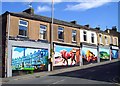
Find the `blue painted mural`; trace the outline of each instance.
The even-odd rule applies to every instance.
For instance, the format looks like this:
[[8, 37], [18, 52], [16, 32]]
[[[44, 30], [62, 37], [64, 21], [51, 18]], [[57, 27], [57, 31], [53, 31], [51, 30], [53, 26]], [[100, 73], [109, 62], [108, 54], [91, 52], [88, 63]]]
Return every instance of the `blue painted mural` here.
[[47, 69], [48, 63], [48, 50], [46, 49], [37, 49], [33, 48], [19, 47], [12, 47], [12, 70], [34, 70], [41, 69], [42, 70]]
[[110, 57], [110, 53], [109, 49], [105, 48], [99, 48], [99, 55], [100, 59], [109, 59]]
[[118, 50], [111, 50], [111, 58], [114, 59], [118, 58]]
[[85, 61], [89, 62], [98, 60], [97, 59], [97, 49], [87, 47], [83, 47], [82, 50], [82, 57]]

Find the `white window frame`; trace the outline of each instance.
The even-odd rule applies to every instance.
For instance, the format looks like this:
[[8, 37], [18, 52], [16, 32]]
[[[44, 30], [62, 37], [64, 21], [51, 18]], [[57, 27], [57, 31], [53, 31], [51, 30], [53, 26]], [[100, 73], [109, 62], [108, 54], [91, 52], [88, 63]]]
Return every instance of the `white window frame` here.
[[102, 34], [99, 34], [99, 43], [102, 44], [103, 44], [103, 41]]
[[110, 44], [113, 44], [113, 38], [114, 37], [110, 36]]
[[[85, 29], [83, 32], [83, 41], [85, 42], [87, 42], [87, 31]], [[84, 32], [86, 32], [86, 41], [84, 39], [84, 34], [85, 36]]]
[[[94, 45], [95, 41], [95, 34], [93, 33], [91, 33], [91, 44], [92, 42]], [[93, 38], [93, 43], [92, 41], [92, 36]]]
[[[72, 42], [76, 42], [77, 41], [77, 37], [76, 36], [77, 36], [77, 32], [78, 31], [74, 30], [72, 30]], [[73, 40], [74, 38], [73, 39], [74, 36], [75, 35], [75, 40]], [[73, 31], [74, 31], [76, 32], [74, 33]]]
[[[20, 19], [19, 21], [19, 25], [27, 27], [28, 25], [28, 22], [28, 21]], [[27, 25], [22, 24], [20, 24], [20, 21], [25, 21], [27, 24]]]
[[[24, 35], [20, 35], [19, 33], [19, 36], [23, 37], [27, 37], [28, 24], [28, 21], [21, 19], [20, 18], [19, 22], [19, 26], [23, 26], [27, 28], [26, 32], [26, 36]], [[20, 21], [23, 21], [27, 23], [27, 25], [23, 24], [20, 23]], [[19, 29], [20, 31], [20, 28]]]
[[118, 45], [118, 38], [116, 37], [114, 37], [114, 45]]
[[110, 44], [108, 42], [108, 36], [105, 35], [104, 38], [105, 36], [105, 45], [106, 45]]
[[[42, 38], [41, 36], [41, 34], [43, 35], [45, 34], [41, 33], [41, 32], [41, 31], [45, 31], [47, 36], [47, 26], [47, 25], [40, 24], [39, 37], [42, 41], [43, 40], [46, 40], [47, 38], [45, 35], [45, 39], [44, 39], [44, 35]], [[46, 27], [45, 29], [41, 28], [41, 25]]]

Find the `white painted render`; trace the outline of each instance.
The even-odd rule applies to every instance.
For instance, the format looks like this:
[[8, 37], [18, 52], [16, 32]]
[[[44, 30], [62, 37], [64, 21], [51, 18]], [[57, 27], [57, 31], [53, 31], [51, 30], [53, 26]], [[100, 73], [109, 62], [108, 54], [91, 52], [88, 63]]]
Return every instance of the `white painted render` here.
[[[97, 46], [97, 33], [94, 31], [90, 31], [82, 29], [80, 31], [80, 42], [84, 42], [92, 44], [96, 44]], [[84, 41], [83, 38], [83, 31], [86, 31], [87, 33], [87, 41]], [[92, 32], [94, 35], [94, 43], [91, 42], [91, 36]]]

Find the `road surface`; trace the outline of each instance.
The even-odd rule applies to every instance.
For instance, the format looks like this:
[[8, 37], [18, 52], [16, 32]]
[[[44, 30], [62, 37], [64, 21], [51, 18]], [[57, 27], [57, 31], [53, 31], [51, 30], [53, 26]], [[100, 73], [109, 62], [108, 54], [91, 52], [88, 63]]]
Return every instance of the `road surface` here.
[[[17, 86], [17, 84], [46, 84], [48, 86], [58, 84], [113, 84], [120, 85], [120, 61], [112, 63], [99, 66], [97, 66], [89, 68], [77, 70], [69, 72], [61, 73], [53, 75], [40, 77], [33, 78], [25, 80], [16, 80], [7, 82], [4, 84], [2, 85], [5, 86], [11, 86], [10, 84], [14, 85], [13, 84], [15, 85], [13, 86]], [[110, 85], [113, 86], [115, 85]]]

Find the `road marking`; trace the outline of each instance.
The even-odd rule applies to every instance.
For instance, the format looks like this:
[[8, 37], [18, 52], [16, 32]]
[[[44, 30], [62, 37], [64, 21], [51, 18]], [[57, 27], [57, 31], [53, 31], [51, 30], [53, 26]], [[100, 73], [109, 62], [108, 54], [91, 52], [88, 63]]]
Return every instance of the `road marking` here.
[[115, 83], [116, 85], [120, 85], [120, 83]]
[[65, 81], [65, 79], [61, 79], [63, 80], [60, 80], [56, 82], [55, 82], [51, 84], [56, 84], [60, 82]]
[[95, 72], [97, 70], [90, 70], [90, 72]]

